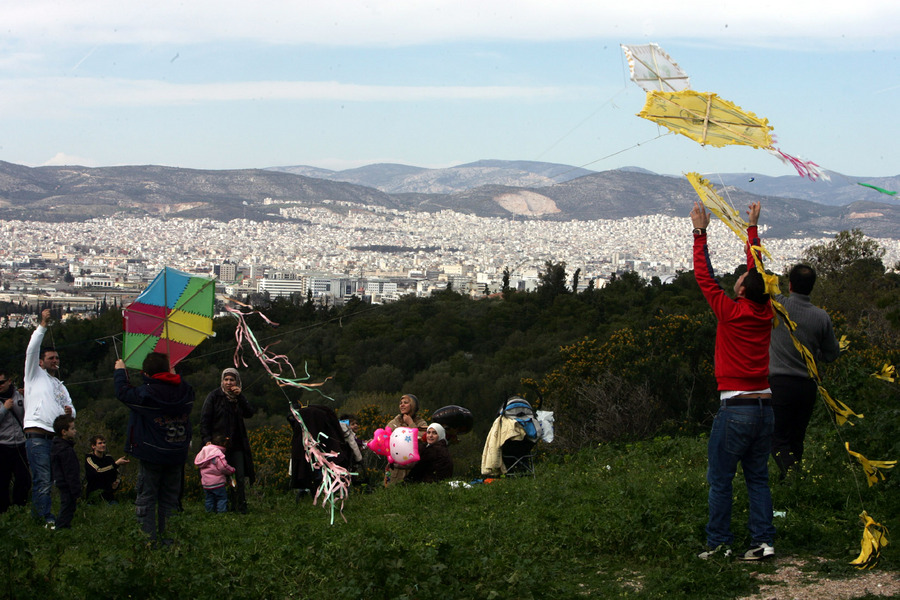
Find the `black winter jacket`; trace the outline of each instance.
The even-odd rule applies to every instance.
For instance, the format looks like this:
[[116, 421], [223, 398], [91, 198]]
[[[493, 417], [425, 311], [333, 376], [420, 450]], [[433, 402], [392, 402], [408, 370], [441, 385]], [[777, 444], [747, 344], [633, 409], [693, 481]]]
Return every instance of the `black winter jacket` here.
[[186, 461], [192, 434], [190, 419], [194, 398], [193, 388], [182, 380], [180, 376], [167, 373], [151, 377], [143, 376], [144, 384], [136, 387], [129, 385], [125, 369], [118, 369], [113, 373], [117, 398], [131, 409], [125, 451], [139, 459], [152, 463], [167, 465], [180, 464]]
[[74, 441], [69, 441], [58, 436], [53, 438], [51, 449], [51, 472], [55, 485], [60, 489], [66, 491], [76, 498], [81, 496], [81, 484], [80, 463], [74, 448]]

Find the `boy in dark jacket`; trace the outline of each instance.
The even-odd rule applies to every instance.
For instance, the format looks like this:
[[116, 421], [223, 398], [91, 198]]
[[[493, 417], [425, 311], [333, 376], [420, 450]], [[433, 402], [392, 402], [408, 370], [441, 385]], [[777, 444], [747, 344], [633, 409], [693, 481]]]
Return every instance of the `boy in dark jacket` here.
[[190, 415], [194, 399], [194, 389], [182, 380], [180, 376], [170, 371], [168, 355], [152, 351], [142, 362], [143, 385], [135, 386], [129, 385], [124, 361], [120, 359], [115, 362], [114, 382], [117, 398], [131, 409], [125, 451], [140, 460], [138, 495], [136, 499], [136, 513], [142, 529], [152, 542], [171, 543], [161, 537], [165, 530], [167, 517], [176, 509], [182, 481], [182, 473], [191, 439]]
[[81, 493], [81, 487], [80, 464], [74, 448], [76, 432], [74, 417], [65, 414], [57, 417], [52, 424], [56, 435], [53, 439], [51, 450], [51, 473], [56, 486], [59, 490], [61, 499], [60, 511], [56, 521], [55, 527], [61, 529], [70, 528], [75, 511], [76, 503]]

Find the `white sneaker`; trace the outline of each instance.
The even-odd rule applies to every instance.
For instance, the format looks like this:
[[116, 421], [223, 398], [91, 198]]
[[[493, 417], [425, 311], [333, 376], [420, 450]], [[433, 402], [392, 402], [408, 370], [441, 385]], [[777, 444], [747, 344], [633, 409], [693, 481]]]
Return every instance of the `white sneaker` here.
[[722, 544], [714, 548], [708, 548], [705, 551], [701, 552], [697, 555], [699, 559], [706, 560], [713, 557], [731, 558], [732, 554], [732, 547]]
[[775, 553], [774, 547], [767, 543], [761, 543], [751, 547], [745, 554], [740, 557], [741, 560], [748, 561], [754, 561], [761, 560], [773, 557]]

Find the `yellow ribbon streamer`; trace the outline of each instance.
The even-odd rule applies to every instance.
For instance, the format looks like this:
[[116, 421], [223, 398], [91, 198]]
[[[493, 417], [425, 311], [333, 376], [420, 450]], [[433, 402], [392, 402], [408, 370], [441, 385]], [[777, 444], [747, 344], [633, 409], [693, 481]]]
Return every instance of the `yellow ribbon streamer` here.
[[871, 569], [876, 565], [880, 557], [881, 549], [889, 544], [887, 528], [881, 524], [876, 522], [864, 510], [860, 515], [864, 528], [861, 544], [861, 551], [859, 556], [849, 563], [860, 569]]
[[885, 364], [882, 368], [880, 372], [874, 373], [872, 375], [873, 377], [893, 383], [896, 381], [896, 371], [894, 365], [889, 364]]
[[864, 470], [868, 480], [869, 487], [877, 483], [879, 479], [884, 480], [885, 478], [884, 474], [879, 471], [879, 469], [892, 469], [898, 461], [894, 460], [886, 461], [870, 460], [858, 453], [850, 450], [849, 442], [845, 442], [845, 446], [848, 453], [859, 461]]

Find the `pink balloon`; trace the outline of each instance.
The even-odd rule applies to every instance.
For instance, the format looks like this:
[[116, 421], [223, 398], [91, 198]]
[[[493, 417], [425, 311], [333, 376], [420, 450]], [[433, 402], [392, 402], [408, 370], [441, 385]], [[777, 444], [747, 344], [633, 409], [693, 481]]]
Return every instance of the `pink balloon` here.
[[390, 434], [390, 454], [388, 457], [389, 462], [401, 465], [405, 465], [419, 461], [418, 442], [418, 428], [399, 427]]
[[373, 439], [368, 442], [367, 443], [368, 448], [377, 454], [388, 457], [390, 461], [390, 450], [389, 446], [391, 431], [392, 431], [390, 427], [386, 428], [380, 428], [375, 431]]

